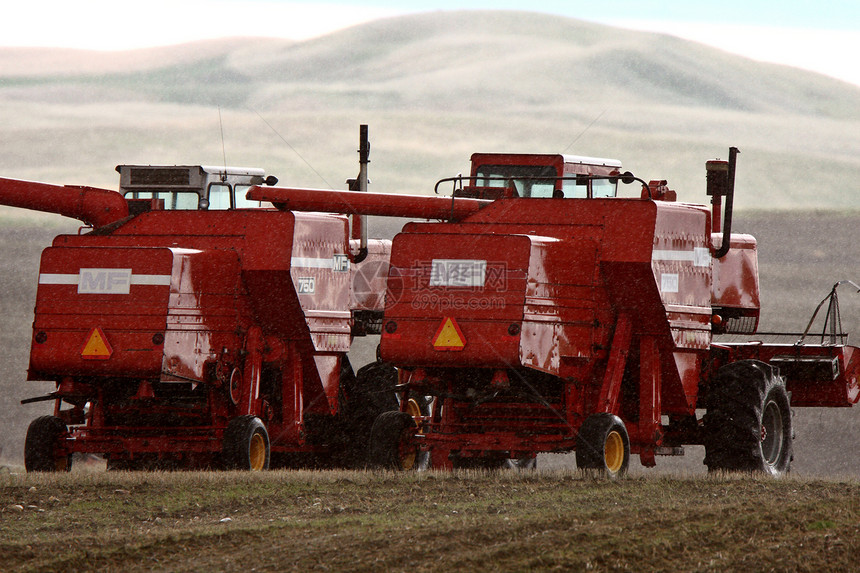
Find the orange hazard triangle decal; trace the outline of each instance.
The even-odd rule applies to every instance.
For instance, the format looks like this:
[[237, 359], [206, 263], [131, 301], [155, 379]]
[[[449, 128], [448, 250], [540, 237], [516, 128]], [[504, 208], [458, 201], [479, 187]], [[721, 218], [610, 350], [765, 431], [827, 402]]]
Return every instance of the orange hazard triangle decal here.
[[444, 351], [456, 351], [463, 350], [465, 343], [465, 339], [455, 319], [447, 316], [443, 320], [433, 339], [432, 344], [435, 350]]
[[111, 357], [113, 351], [102, 330], [98, 327], [92, 329], [84, 346], [81, 352], [81, 356], [85, 359], [100, 359], [105, 360]]

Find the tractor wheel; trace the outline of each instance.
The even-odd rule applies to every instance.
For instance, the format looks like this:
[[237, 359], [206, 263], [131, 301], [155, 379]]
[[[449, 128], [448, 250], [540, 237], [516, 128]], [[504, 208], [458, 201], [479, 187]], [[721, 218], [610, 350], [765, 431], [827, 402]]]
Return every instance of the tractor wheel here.
[[779, 477], [788, 472], [792, 458], [792, 427], [790, 402], [784, 381], [771, 366], [763, 362], [752, 360], [745, 360], [726, 365], [718, 371], [711, 385], [707, 411], [704, 418], [706, 456], [704, 462], [710, 471], [727, 471], [760, 472]]
[[335, 439], [337, 455], [336, 464], [349, 468], [362, 468], [368, 463], [368, 446], [373, 426], [377, 418], [385, 411], [395, 411], [399, 409], [396, 391], [398, 376], [397, 369], [388, 363], [376, 362], [367, 365], [358, 370], [357, 374], [348, 376], [341, 375], [342, 402], [342, 424], [333, 430], [339, 433]]
[[414, 438], [417, 428], [413, 418], [409, 413], [397, 411], [387, 411], [378, 416], [373, 425], [370, 436], [369, 460], [372, 467], [384, 468], [400, 470], [411, 470], [416, 468], [420, 453]]
[[575, 454], [577, 468], [584, 470], [595, 470], [609, 478], [614, 479], [624, 476], [628, 469], [630, 457], [630, 446], [628, 433], [622, 420], [617, 416], [607, 413], [598, 413], [587, 418], [580, 428], [577, 438]]
[[49, 472], [70, 471], [72, 466], [72, 455], [58, 455], [58, 443], [67, 430], [65, 423], [59, 418], [55, 416], [42, 416], [32, 421], [28, 428], [25, 441], [25, 468], [27, 472]]
[[222, 452], [224, 464], [227, 469], [235, 469], [255, 471], [265, 470], [269, 468], [270, 460], [270, 446], [268, 434], [262, 421], [254, 415], [242, 415], [230, 421], [224, 433], [222, 447]]

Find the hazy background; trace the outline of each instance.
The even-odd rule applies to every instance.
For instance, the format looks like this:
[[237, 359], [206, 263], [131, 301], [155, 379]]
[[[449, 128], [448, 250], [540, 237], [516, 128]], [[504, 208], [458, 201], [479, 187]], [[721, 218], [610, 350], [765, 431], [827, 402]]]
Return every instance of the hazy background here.
[[[228, 164], [262, 167], [288, 185], [339, 188], [357, 172], [358, 124], [370, 124], [372, 191], [430, 193], [436, 180], [468, 170], [469, 155], [477, 151], [567, 153], [618, 158], [641, 179], [667, 179], [682, 201], [704, 202], [704, 162], [739, 146], [736, 229], [759, 237], [765, 329], [802, 329], [815, 306], [837, 279], [859, 279], [854, 231], [860, 207], [860, 87], [818, 73], [753, 60], [680, 38], [545, 14], [503, 11], [439, 11], [388, 17], [301, 41], [272, 38], [232, 38], [126, 51], [92, 51], [64, 48], [0, 47], [0, 176], [116, 188], [119, 163]], [[2, 207], [0, 212], [2, 340], [8, 356], [0, 365], [0, 440], [4, 459], [21, 459], [25, 425], [48, 406], [17, 404], [21, 398], [43, 393], [44, 386], [24, 382], [39, 252], [57, 232], [76, 232], [77, 222]], [[854, 410], [799, 412], [795, 472], [860, 473], [860, 414]], [[859, 296], [846, 290], [841, 294], [846, 327], [860, 322]], [[390, 235], [396, 229], [378, 224], [371, 231]]]

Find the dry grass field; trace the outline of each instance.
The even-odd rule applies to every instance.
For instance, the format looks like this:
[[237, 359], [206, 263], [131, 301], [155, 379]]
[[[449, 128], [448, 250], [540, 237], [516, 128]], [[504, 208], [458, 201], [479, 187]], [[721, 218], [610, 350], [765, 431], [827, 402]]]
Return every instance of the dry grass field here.
[[742, 476], [634, 478], [610, 483], [571, 471], [419, 473], [326, 472], [280, 471], [261, 473], [77, 473], [57, 475], [0, 475], [0, 568], [4, 571], [351, 571], [789, 571], [847, 571], [855, 569], [860, 542], [860, 482], [854, 481], [760, 480]]

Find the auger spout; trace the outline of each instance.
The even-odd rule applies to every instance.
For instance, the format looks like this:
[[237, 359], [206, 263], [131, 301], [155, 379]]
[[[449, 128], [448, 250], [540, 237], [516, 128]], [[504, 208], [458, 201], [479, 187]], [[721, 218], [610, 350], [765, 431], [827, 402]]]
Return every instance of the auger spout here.
[[123, 196], [115, 191], [82, 186], [64, 186], [14, 179], [0, 178], [0, 204], [15, 207], [58, 214], [77, 219], [96, 228], [101, 227], [128, 217], [129, 213], [128, 204]]

